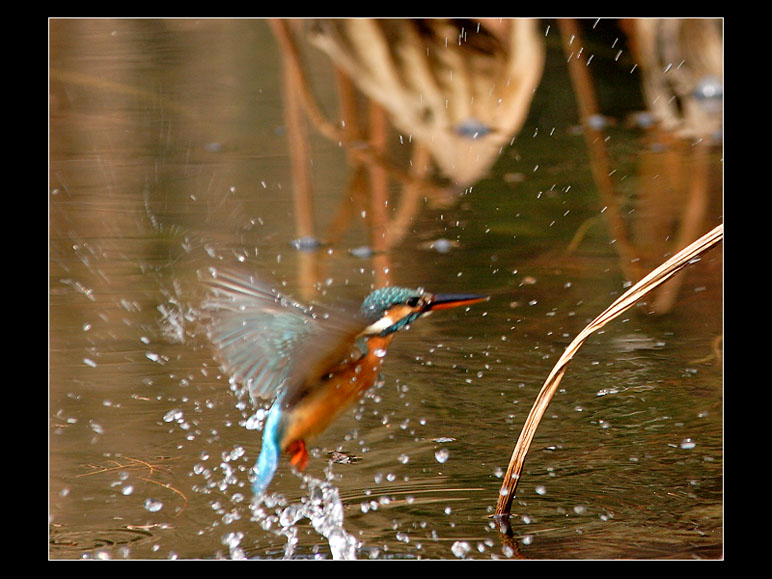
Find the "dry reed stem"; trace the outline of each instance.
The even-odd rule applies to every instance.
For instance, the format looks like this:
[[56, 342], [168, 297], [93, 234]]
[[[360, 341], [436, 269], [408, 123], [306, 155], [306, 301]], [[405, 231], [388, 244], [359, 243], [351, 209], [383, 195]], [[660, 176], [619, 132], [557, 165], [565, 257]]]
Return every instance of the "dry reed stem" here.
[[633, 286], [581, 331], [566, 349], [550, 373], [536, 399], [524, 425], [512, 455], [499, 495], [495, 515], [502, 525], [502, 530], [509, 530], [508, 520], [513, 499], [525, 458], [538, 426], [566, 370], [568, 364], [585, 340], [594, 332], [627, 310], [638, 300], [669, 279], [683, 268], [723, 240], [723, 225], [719, 225], [696, 241], [673, 256], [646, 276]]

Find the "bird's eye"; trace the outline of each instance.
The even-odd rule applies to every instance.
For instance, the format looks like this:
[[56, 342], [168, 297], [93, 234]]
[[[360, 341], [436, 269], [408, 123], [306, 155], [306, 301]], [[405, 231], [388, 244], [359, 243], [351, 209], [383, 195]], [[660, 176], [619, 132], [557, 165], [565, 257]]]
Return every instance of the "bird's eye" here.
[[407, 305], [411, 307], [414, 307], [418, 305], [420, 298], [418, 297], [412, 297], [407, 300]]

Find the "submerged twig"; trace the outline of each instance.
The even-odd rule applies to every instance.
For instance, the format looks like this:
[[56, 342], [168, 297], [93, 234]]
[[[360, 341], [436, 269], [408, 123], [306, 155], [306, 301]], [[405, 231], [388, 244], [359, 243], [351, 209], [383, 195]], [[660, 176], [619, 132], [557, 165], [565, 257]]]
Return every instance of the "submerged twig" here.
[[120, 470], [127, 470], [135, 468], [147, 468], [150, 474], [146, 477], [138, 476], [139, 480], [157, 485], [165, 489], [170, 490], [180, 496], [184, 501], [183, 505], [173, 517], [178, 517], [185, 509], [188, 503], [188, 499], [184, 493], [170, 484], [161, 482], [150, 478], [158, 470], [169, 472], [169, 468], [161, 464], [155, 464], [138, 458], [130, 457], [125, 457], [132, 463], [126, 464], [114, 459], [109, 460], [114, 466], [103, 466], [91, 464], [87, 465], [93, 470], [75, 476], [76, 478]]
[[719, 243], [723, 238], [723, 225], [719, 225], [696, 241], [673, 256], [634, 285], [579, 333], [569, 345], [552, 370], [537, 397], [524, 425], [512, 455], [500, 492], [495, 513], [496, 518], [503, 523], [507, 522], [519, 477], [529, 448], [539, 423], [560, 382], [569, 362], [583, 343], [591, 334], [628, 309], [638, 300], [669, 279], [683, 268]]

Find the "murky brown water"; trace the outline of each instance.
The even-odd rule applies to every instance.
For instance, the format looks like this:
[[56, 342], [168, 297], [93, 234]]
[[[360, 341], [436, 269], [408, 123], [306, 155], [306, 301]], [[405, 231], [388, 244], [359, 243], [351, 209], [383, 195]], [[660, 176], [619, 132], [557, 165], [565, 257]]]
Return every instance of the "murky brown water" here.
[[[491, 519], [501, 480], [526, 415], [546, 376], [572, 338], [629, 286], [631, 278], [661, 264], [681, 238], [691, 241], [723, 220], [721, 150], [628, 126], [629, 115], [644, 108], [636, 64], [621, 35], [609, 22], [582, 28], [601, 110], [612, 119], [600, 138], [615, 191], [610, 198], [590, 166], [599, 151], [579, 130], [575, 99], [555, 22], [536, 23], [539, 41], [546, 43], [546, 64], [521, 129], [496, 151], [492, 166], [471, 163], [478, 174], [460, 187], [409, 186], [413, 135], [392, 127], [385, 146], [397, 172], [366, 172], [368, 148], [340, 144], [314, 122], [299, 130], [286, 115], [282, 53], [271, 25], [262, 20], [51, 20], [50, 29], [49, 557], [53, 558], [330, 558], [333, 541], [348, 536], [357, 558], [717, 558], [723, 554], [723, 366], [716, 356], [723, 330], [722, 248], [715, 249], [671, 283], [676, 301], [661, 293], [592, 336], [575, 357], [537, 433], [513, 504], [515, 543], [504, 539]], [[439, 312], [397, 336], [384, 365], [384, 384], [316, 440], [305, 478], [282, 464], [271, 488], [274, 502], [251, 509], [248, 473], [259, 451], [260, 434], [246, 428], [253, 409], [237, 400], [204, 339], [173, 333], [161, 319], [179, 293], [196, 293], [195, 269], [225, 262], [268, 275], [298, 299], [359, 300], [380, 283], [489, 294], [492, 300], [461, 311]], [[337, 128], [339, 89], [330, 59], [296, 32], [312, 96]], [[297, 251], [292, 241], [310, 234], [327, 243], [314, 251]], [[303, 194], [291, 150], [308, 172], [309, 189]], [[381, 117], [359, 101], [362, 123], [376, 126]], [[328, 464], [331, 450], [355, 456], [351, 464]], [[324, 518], [332, 527], [319, 528], [314, 513], [327, 506]]]

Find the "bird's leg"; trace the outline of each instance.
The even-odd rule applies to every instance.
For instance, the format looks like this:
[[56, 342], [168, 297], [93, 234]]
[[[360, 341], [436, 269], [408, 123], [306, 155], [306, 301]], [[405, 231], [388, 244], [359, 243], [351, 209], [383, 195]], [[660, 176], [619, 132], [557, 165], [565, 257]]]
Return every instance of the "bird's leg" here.
[[287, 450], [291, 454], [290, 463], [301, 471], [305, 469], [307, 465], [309, 457], [305, 443], [302, 439], [291, 442]]

